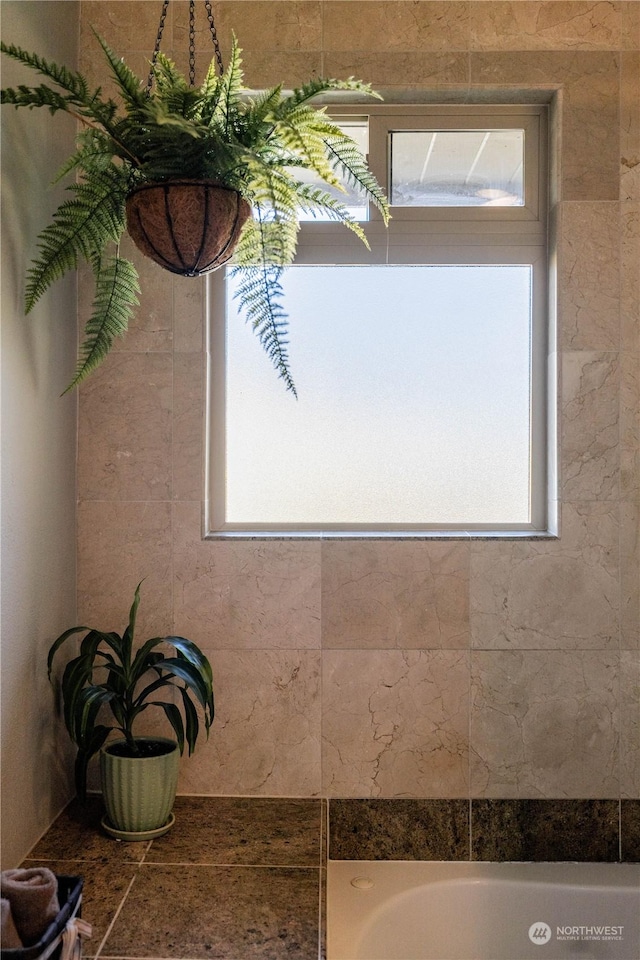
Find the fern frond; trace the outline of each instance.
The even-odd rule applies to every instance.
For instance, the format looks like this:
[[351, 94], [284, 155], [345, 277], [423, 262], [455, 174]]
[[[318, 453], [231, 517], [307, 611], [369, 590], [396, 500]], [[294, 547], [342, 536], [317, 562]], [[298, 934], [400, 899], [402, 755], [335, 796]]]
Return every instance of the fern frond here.
[[378, 99], [383, 99], [369, 84], [352, 78], [341, 80], [322, 78], [315, 78], [299, 87], [293, 90], [281, 103], [277, 115], [283, 117], [297, 106], [304, 104], [326, 93], [338, 90], [355, 92]]
[[[297, 193], [297, 181], [284, 169], [269, 168], [260, 170], [260, 177], [255, 178], [252, 185], [251, 198], [256, 217], [245, 224], [236, 252], [235, 262], [249, 263], [264, 260], [284, 267], [292, 263], [295, 255], [299, 225]], [[252, 165], [247, 165], [251, 176]]]
[[165, 117], [173, 114], [196, 121], [200, 118], [204, 99], [202, 92], [191, 88], [184, 77], [177, 68], [174, 62], [160, 52], [152, 69], [156, 84], [156, 92], [154, 98], [146, 98], [149, 105], [156, 103], [162, 107], [162, 113]]
[[118, 241], [126, 226], [125, 207], [127, 179], [121, 170], [112, 164], [108, 170], [94, 171], [90, 181], [74, 184], [67, 188], [75, 197], [62, 203], [54, 215], [53, 221], [38, 237], [39, 256], [34, 260], [27, 274], [26, 298], [25, 309], [28, 313], [52, 283], [68, 271], [76, 268], [80, 257], [89, 261], [103, 250], [109, 241]]
[[283, 291], [281, 281], [283, 271], [294, 259], [298, 226], [297, 220], [273, 220], [273, 210], [265, 210], [257, 207], [254, 218], [246, 223], [232, 261], [233, 265], [231, 275], [240, 279], [236, 294], [246, 321], [250, 323], [262, 346], [289, 391], [298, 396], [290, 370], [286, 336], [288, 327], [287, 316], [282, 306]]
[[339, 180], [327, 159], [327, 152], [325, 143], [317, 128], [324, 131], [326, 125], [320, 125], [313, 109], [308, 107], [302, 107], [285, 119], [277, 122], [272, 131], [270, 139], [277, 139], [281, 149], [302, 161], [302, 166], [314, 171], [326, 182], [335, 186], [339, 185]]
[[363, 243], [370, 250], [369, 242], [363, 229], [344, 204], [327, 192], [312, 184], [300, 182], [297, 194], [300, 211], [313, 213], [318, 210], [326, 214], [332, 219], [340, 222], [353, 232]]
[[178, 69], [173, 61], [159, 50], [156, 61], [152, 68], [153, 75], [156, 82], [157, 94], [162, 100], [169, 93], [188, 91], [190, 89], [186, 79]]
[[210, 62], [204, 79], [199, 91], [204, 101], [207, 101], [211, 98], [216, 98], [220, 80], [215, 56]]
[[226, 136], [232, 127], [234, 119], [238, 112], [243, 90], [243, 77], [241, 52], [234, 35], [232, 43], [231, 55], [228, 66], [219, 81], [219, 96], [215, 111], [212, 113], [209, 126], [219, 129]]
[[150, 99], [138, 109], [132, 111], [122, 127], [127, 130], [127, 146], [132, 149], [131, 144], [138, 140], [142, 142], [146, 139], [157, 144], [159, 140], [161, 144], [166, 129], [170, 137], [173, 132], [170, 128], [175, 127], [183, 137], [197, 138], [201, 135], [196, 123], [182, 112], [187, 109], [188, 93], [174, 96], [171, 104], [155, 99]]
[[13, 44], [6, 44], [0, 40], [0, 51], [52, 80], [61, 87], [69, 92], [77, 101], [86, 103], [88, 99], [88, 89], [86, 80], [81, 74], [70, 70], [64, 66], [60, 66], [25, 50]]
[[140, 289], [138, 275], [134, 265], [126, 259], [114, 256], [104, 264], [96, 262], [96, 290], [92, 314], [85, 327], [85, 336], [74, 378], [66, 389], [65, 393], [72, 389], [88, 376], [102, 361], [108, 353], [115, 338], [124, 335], [134, 309], [139, 303], [138, 296]]
[[336, 127], [335, 133], [325, 136], [325, 143], [329, 159], [350, 184], [364, 190], [371, 201], [378, 207], [386, 225], [390, 218], [390, 213], [388, 201], [379, 183], [368, 167], [366, 160], [355, 142]]
[[239, 117], [238, 126], [238, 137], [244, 144], [248, 146], [260, 140], [269, 130], [274, 121], [273, 113], [281, 101], [282, 93], [282, 84], [262, 91], [256, 97], [249, 100], [246, 108]]
[[287, 329], [287, 317], [279, 302], [283, 295], [280, 279], [284, 268], [266, 264], [249, 267], [234, 267], [231, 272], [233, 278], [239, 277], [239, 284], [235, 296], [239, 299], [246, 314], [246, 318], [251, 324], [263, 348], [286, 387], [297, 397], [297, 391], [289, 367], [286, 333]]
[[[0, 40], [0, 51], [49, 78], [66, 91], [68, 95], [64, 97], [43, 85], [35, 88], [19, 87], [21, 99], [6, 99], [10, 95], [16, 96], [16, 91], [9, 89], [2, 91], [2, 102], [12, 103], [17, 106], [46, 106], [53, 112], [61, 109], [71, 113], [71, 107], [75, 107], [82, 116], [90, 117], [108, 129], [117, 111], [117, 106], [111, 99], [103, 100], [101, 96], [101, 88], [97, 88], [93, 93], [89, 95], [87, 81], [80, 73], [68, 70], [66, 67], [57, 65], [12, 44], [8, 45]], [[34, 99], [27, 99], [29, 95]]]
[[17, 107], [26, 106], [31, 109], [35, 107], [47, 107], [53, 115], [59, 110], [68, 111], [70, 106], [69, 101], [61, 94], [44, 85], [32, 88], [21, 85], [17, 88], [5, 88], [0, 91], [0, 103], [13, 105]]
[[146, 92], [139, 79], [127, 65], [122, 58], [118, 57], [101, 36], [94, 29], [93, 31], [107, 59], [125, 104], [128, 109], [139, 107], [147, 97]]
[[112, 162], [113, 152], [113, 141], [109, 136], [93, 129], [87, 129], [80, 132], [76, 138], [78, 149], [68, 159], [59, 170], [54, 178], [53, 182], [57, 183], [69, 173], [75, 169], [81, 170], [84, 174], [91, 175], [94, 170], [106, 170]]

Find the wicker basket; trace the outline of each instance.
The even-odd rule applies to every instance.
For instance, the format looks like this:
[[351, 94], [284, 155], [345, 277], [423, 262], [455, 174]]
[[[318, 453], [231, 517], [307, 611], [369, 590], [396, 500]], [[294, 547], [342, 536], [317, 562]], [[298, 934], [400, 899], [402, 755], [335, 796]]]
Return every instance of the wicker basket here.
[[236, 246], [243, 226], [251, 214], [250, 205], [240, 194], [213, 181], [174, 180], [165, 182], [141, 185], [128, 196], [126, 206], [128, 231], [139, 250], [170, 272], [193, 277], [212, 271], [229, 260]]

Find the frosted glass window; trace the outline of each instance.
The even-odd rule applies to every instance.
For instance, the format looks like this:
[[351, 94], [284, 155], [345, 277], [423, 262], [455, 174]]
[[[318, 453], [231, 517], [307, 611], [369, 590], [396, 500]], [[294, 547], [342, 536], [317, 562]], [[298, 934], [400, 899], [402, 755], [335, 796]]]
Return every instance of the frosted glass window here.
[[399, 206], [524, 206], [524, 131], [520, 129], [498, 129], [494, 130], [433, 130], [392, 132], [391, 137], [391, 204]]
[[530, 520], [531, 268], [525, 265], [295, 266], [284, 273], [285, 305], [296, 330], [289, 349], [299, 397], [296, 402], [274, 375], [253, 333], [235, 313], [232, 282], [227, 279], [226, 440], [225, 515], [228, 523], [258, 528], [262, 524], [324, 529], [363, 525], [424, 524], [527, 524]]
[[557, 416], [554, 263], [547, 258], [547, 109], [541, 105], [330, 103], [330, 115], [356, 139], [378, 181], [386, 187], [395, 208], [387, 230], [375, 205], [369, 211], [356, 195], [346, 199], [353, 213], [363, 221], [368, 247], [337, 223], [305, 221], [299, 230], [296, 263], [282, 275], [289, 367], [299, 399], [285, 389], [251, 328], [237, 312], [236, 285], [226, 271], [215, 271], [208, 280], [208, 396], [204, 528], [206, 537], [532, 537], [557, 535]]

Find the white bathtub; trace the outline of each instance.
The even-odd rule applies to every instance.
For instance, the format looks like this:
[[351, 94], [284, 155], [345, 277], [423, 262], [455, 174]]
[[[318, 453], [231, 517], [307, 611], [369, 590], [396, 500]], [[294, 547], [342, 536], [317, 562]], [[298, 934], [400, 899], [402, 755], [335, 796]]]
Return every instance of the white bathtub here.
[[357, 861], [329, 861], [328, 869], [327, 920], [327, 960], [566, 960], [640, 960], [640, 865], [620, 864]]

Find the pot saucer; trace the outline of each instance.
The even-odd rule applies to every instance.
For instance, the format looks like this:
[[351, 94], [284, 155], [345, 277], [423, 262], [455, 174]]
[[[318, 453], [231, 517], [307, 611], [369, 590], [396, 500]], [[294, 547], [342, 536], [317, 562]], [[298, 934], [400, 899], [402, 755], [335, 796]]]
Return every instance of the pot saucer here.
[[130, 831], [120, 830], [112, 826], [105, 815], [101, 820], [101, 826], [109, 836], [122, 841], [144, 841], [157, 838], [165, 834], [175, 824], [175, 815], [171, 813], [166, 823], [160, 827], [151, 830], [143, 831]]

